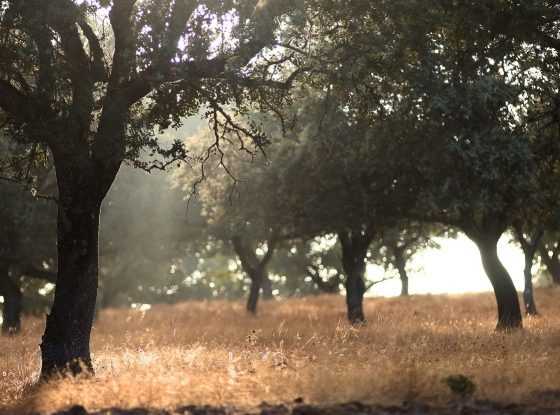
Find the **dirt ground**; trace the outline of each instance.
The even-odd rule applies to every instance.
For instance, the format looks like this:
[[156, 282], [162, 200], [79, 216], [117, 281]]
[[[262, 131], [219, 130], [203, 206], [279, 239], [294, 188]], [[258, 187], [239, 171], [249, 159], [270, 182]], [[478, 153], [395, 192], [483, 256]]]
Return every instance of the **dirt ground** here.
[[195, 406], [180, 407], [170, 411], [152, 410], [140, 408], [126, 409], [112, 408], [94, 412], [87, 412], [82, 406], [75, 406], [65, 411], [58, 412], [53, 415], [422, 415], [426, 414], [443, 415], [543, 415], [560, 415], [560, 407], [550, 407], [542, 406], [538, 407], [512, 404], [507, 405], [485, 401], [473, 401], [471, 402], [457, 402], [438, 407], [419, 403], [404, 404], [399, 406], [382, 406], [368, 405], [358, 402], [353, 402], [329, 406], [309, 405], [302, 403], [287, 405], [272, 405], [263, 404], [252, 410], [240, 410], [229, 407]]

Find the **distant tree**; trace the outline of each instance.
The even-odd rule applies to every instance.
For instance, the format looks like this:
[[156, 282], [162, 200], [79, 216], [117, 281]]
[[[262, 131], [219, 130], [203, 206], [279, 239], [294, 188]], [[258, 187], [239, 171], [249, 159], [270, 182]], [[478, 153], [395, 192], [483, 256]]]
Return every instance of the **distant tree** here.
[[523, 296], [525, 311], [526, 314], [530, 316], [534, 316], [538, 315], [537, 307], [534, 296], [533, 283], [533, 278], [532, 269], [535, 255], [544, 233], [544, 229], [541, 227], [537, 227], [531, 231], [532, 233], [525, 232], [521, 224], [518, 224], [513, 226], [515, 238], [521, 247], [524, 255], [524, 287]]
[[560, 239], [555, 232], [551, 232], [550, 230], [546, 230], [538, 247], [539, 256], [546, 269], [550, 275], [553, 284], [560, 285]]
[[390, 160], [384, 158], [381, 150], [390, 138], [386, 133], [382, 122], [372, 125], [351, 113], [346, 112], [333, 95], [309, 92], [309, 97], [298, 103], [296, 115], [298, 128], [290, 132], [292, 139], [284, 142], [286, 158], [280, 169], [283, 179], [279, 181], [278, 192], [283, 195], [274, 208], [281, 220], [300, 237], [308, 238], [335, 233], [339, 242], [346, 294], [348, 317], [352, 323], [361, 323], [365, 321], [363, 310], [363, 298], [368, 288], [365, 279], [367, 260], [370, 245], [386, 225], [393, 222], [402, 212], [402, 208], [408, 206], [411, 199], [408, 192], [403, 193], [395, 186], [393, 172], [386, 167]]
[[[47, 194], [52, 196], [53, 178], [52, 172], [37, 165], [30, 165], [23, 174], [36, 177], [36, 181], [32, 183], [23, 176], [21, 184], [16, 180], [0, 179], [0, 239], [0, 296], [4, 298], [2, 317], [2, 334], [17, 334], [21, 327], [21, 316], [23, 309], [23, 298], [24, 294], [25, 280], [31, 278], [44, 282], [56, 282], [56, 204], [51, 200], [46, 200]], [[21, 148], [10, 144], [0, 136], [0, 147], [2, 151], [0, 158], [0, 169], [13, 172], [17, 169], [8, 160], [8, 156], [12, 155], [15, 161], [26, 156]]]
[[397, 271], [401, 282], [401, 296], [409, 296], [409, 276], [407, 270], [407, 264], [415, 254], [424, 249], [429, 248], [440, 248], [433, 238], [443, 234], [444, 230], [432, 225], [432, 226], [426, 224], [409, 221], [405, 221], [383, 230], [378, 238], [372, 243], [370, 261], [383, 265], [386, 269], [392, 268]]
[[[533, 186], [534, 190], [530, 198], [526, 199], [523, 207], [512, 225], [513, 233], [524, 254], [524, 290], [523, 295], [526, 315], [538, 315], [537, 308], [534, 296], [532, 267], [540, 247], [546, 246], [546, 236], [551, 234], [552, 230], [558, 227], [559, 218], [557, 211], [557, 202], [560, 195], [560, 186], [558, 186], [558, 163], [560, 156], [560, 149], [556, 135], [550, 136], [550, 132], [537, 127], [535, 131], [535, 136], [531, 142], [533, 158], [537, 170]], [[541, 252], [541, 258], [544, 263], [550, 265], [554, 270], [554, 248], [549, 252], [546, 247]]]
[[344, 282], [344, 276], [342, 271], [338, 244], [331, 242], [335, 238], [334, 234], [330, 236], [326, 235], [309, 241], [299, 251], [301, 252], [299, 266], [306, 271], [303, 273], [310, 278], [312, 283], [317, 286], [319, 292], [330, 294], [339, 294]]
[[[240, 264], [250, 283], [247, 304], [247, 311], [255, 315], [261, 291], [266, 298], [272, 298], [272, 290], [269, 277], [268, 266], [279, 243], [286, 239], [281, 223], [276, 220], [275, 211], [270, 208], [281, 195], [277, 191], [274, 175], [268, 173], [277, 163], [275, 152], [276, 147], [268, 148], [266, 154], [248, 140], [235, 133], [226, 136], [226, 141], [221, 148], [208, 151], [216, 136], [210, 131], [202, 130], [197, 138], [189, 147], [190, 151], [197, 156], [198, 164], [183, 169], [176, 175], [175, 180], [183, 190], [186, 198], [190, 198], [196, 195], [201, 207], [204, 224], [204, 233], [209, 240], [218, 240], [227, 243], [238, 258]], [[244, 121], [245, 125], [254, 121]], [[274, 125], [268, 120], [268, 126]]]

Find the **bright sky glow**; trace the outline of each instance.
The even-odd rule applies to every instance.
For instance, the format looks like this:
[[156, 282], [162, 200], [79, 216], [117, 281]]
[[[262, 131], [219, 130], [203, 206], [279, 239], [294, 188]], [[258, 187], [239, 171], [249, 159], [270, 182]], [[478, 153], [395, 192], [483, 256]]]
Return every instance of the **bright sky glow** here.
[[[492, 287], [483, 270], [479, 254], [475, 244], [464, 235], [460, 235], [457, 239], [438, 239], [442, 249], [429, 249], [416, 255], [408, 268], [410, 294], [456, 294], [468, 292], [480, 292], [491, 291]], [[517, 290], [522, 291], [524, 285], [523, 280], [523, 272], [524, 262], [523, 255], [519, 248], [510, 242], [511, 238], [508, 234], [504, 234], [498, 243], [498, 254], [513, 280]], [[400, 279], [396, 278], [376, 285], [367, 294], [371, 296], [395, 296], [400, 294]], [[368, 277], [375, 279], [383, 278], [383, 268], [372, 265], [368, 267]]]

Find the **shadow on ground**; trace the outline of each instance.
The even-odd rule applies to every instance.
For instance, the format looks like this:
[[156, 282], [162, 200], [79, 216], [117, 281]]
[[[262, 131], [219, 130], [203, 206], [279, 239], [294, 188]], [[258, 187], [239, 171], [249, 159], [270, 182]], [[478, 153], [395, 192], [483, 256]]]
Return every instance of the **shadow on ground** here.
[[231, 407], [197, 406], [190, 406], [180, 407], [172, 411], [139, 408], [133, 409], [125, 409], [111, 408], [94, 412], [88, 412], [83, 406], [76, 406], [64, 411], [60, 411], [51, 415], [347, 415], [422, 415], [426, 414], [449, 415], [455, 414], [468, 415], [541, 415], [560, 415], [560, 406], [546, 406], [547, 400], [544, 396], [543, 405], [533, 406], [514, 404], [506, 405], [488, 401], [455, 402], [445, 406], [432, 406], [419, 403], [405, 403], [400, 406], [388, 406], [368, 405], [358, 402], [352, 402], [341, 404], [325, 406], [315, 405], [309, 405], [297, 400], [291, 405], [269, 405], [264, 403], [253, 410], [241, 410]]

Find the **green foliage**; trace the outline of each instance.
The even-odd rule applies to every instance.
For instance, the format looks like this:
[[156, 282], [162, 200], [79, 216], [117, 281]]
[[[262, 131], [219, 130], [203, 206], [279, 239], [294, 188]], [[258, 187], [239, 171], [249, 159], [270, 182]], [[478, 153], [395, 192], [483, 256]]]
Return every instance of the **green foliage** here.
[[462, 398], [468, 398], [472, 396], [476, 390], [476, 385], [471, 379], [464, 375], [458, 374], [460, 375], [451, 375], [442, 380], [447, 385], [452, 393]]

